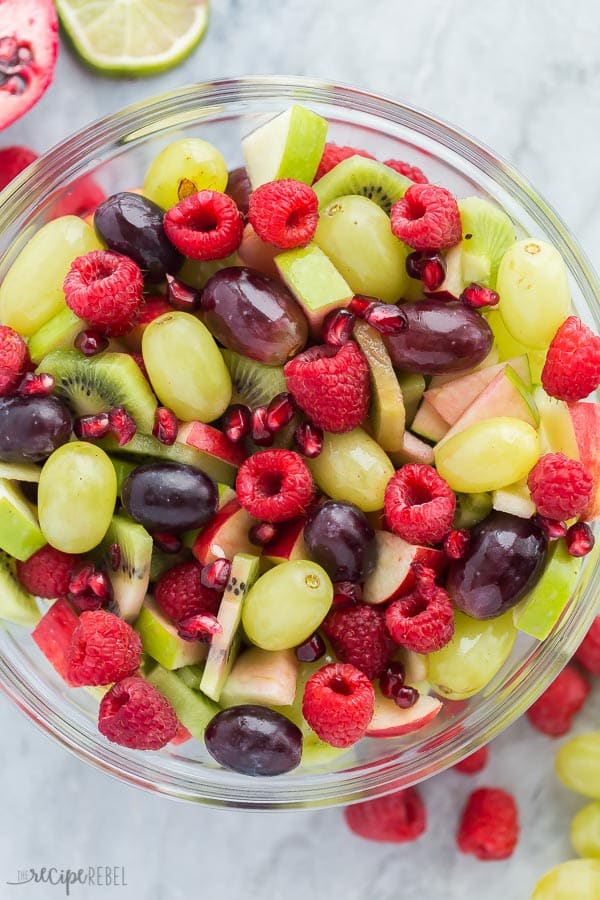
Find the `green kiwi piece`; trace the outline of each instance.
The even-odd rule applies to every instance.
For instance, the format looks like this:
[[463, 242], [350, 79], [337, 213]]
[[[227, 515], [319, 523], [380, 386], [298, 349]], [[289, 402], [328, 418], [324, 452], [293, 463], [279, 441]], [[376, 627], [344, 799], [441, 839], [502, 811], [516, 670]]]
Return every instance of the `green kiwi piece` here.
[[84, 322], [72, 312], [69, 308], [65, 308], [47, 322], [30, 337], [28, 345], [29, 353], [32, 361], [37, 364], [49, 353], [54, 350], [72, 348], [76, 337], [86, 327]]
[[153, 548], [152, 538], [144, 528], [123, 515], [117, 514], [113, 518], [110, 526], [102, 544], [103, 558], [105, 568], [109, 575], [113, 591], [113, 609], [122, 618], [131, 623], [135, 621], [139, 613], [148, 589]]
[[121, 447], [113, 436], [107, 436], [96, 443], [111, 455], [136, 459], [139, 463], [160, 460], [182, 463], [200, 469], [216, 481], [230, 486], [234, 485], [237, 472], [237, 468], [231, 464], [216, 457], [185, 444], [177, 442], [170, 446], [163, 444], [150, 435], [137, 432], [127, 444]]
[[229, 350], [222, 350], [223, 357], [230, 373], [233, 385], [234, 395], [232, 402], [238, 402], [246, 404], [252, 409], [263, 404], [267, 404], [278, 394], [287, 390], [285, 378], [283, 374], [283, 368], [279, 366], [269, 366], [238, 354]]
[[154, 425], [157, 401], [150, 387], [133, 358], [127, 353], [106, 352], [88, 359], [76, 350], [55, 350], [42, 359], [36, 371], [52, 374], [56, 382], [55, 393], [66, 401], [76, 415], [86, 415], [106, 412], [115, 407], [123, 406], [134, 419], [140, 431], [150, 433]]
[[16, 575], [15, 563], [8, 554], [0, 550], [0, 619], [24, 626], [31, 627], [35, 626], [41, 618], [41, 613], [33, 596], [26, 591], [20, 583]]
[[497, 206], [479, 197], [473, 196], [458, 201], [462, 227], [462, 272], [465, 283], [476, 282], [495, 289], [498, 269], [504, 253], [516, 240], [514, 225], [508, 216]]
[[382, 163], [359, 156], [353, 156], [341, 162], [315, 183], [313, 187], [318, 198], [320, 209], [337, 198], [346, 195], [357, 195], [364, 196], [377, 203], [388, 215], [393, 204], [402, 197], [413, 182]]

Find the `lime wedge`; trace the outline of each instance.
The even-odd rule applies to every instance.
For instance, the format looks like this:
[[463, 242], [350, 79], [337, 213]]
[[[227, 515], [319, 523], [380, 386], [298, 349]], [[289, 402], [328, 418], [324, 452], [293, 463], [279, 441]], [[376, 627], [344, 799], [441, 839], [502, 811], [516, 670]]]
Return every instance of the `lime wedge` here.
[[183, 60], [201, 40], [207, 27], [210, 0], [55, 0], [62, 25], [82, 59], [93, 68], [112, 75], [149, 75], [169, 69]]

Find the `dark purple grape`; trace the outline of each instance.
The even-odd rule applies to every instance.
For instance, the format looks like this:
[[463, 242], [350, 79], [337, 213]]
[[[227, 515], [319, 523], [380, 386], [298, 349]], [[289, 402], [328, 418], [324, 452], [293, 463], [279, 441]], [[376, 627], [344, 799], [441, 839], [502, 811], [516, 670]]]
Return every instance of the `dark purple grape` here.
[[51, 396], [31, 395], [27, 396], [13, 395], [0, 399], [0, 459], [7, 462], [36, 462], [44, 460], [56, 449], [67, 442], [71, 436], [73, 424], [71, 414], [67, 406], [58, 398]]
[[156, 204], [148, 199], [135, 193], [122, 192], [113, 195], [98, 206], [94, 215], [94, 225], [97, 232], [110, 249], [128, 256], [139, 265], [148, 281], [155, 282], [161, 281], [167, 272], [177, 271], [182, 263], [182, 257], [167, 238], [163, 226], [164, 211]]
[[477, 312], [462, 305], [436, 300], [426, 300], [418, 302], [398, 304], [408, 317], [408, 326], [402, 333], [384, 337], [392, 362], [395, 367], [411, 372], [426, 374], [438, 374], [472, 368], [482, 361], [489, 352], [493, 341], [493, 334], [486, 320]]
[[472, 529], [470, 544], [463, 558], [452, 563], [449, 570], [446, 586], [451, 598], [459, 609], [476, 619], [487, 619], [497, 617], [513, 606], [534, 587], [542, 573], [546, 557], [547, 540], [542, 530], [534, 520], [521, 518], [502, 512], [494, 512]]
[[324, 568], [333, 582], [362, 582], [374, 569], [377, 558], [377, 547], [374, 530], [362, 512], [353, 504], [330, 500], [317, 507], [309, 514], [304, 529], [304, 539], [311, 558]]
[[191, 466], [178, 463], [165, 462], [145, 464], [134, 469], [124, 482], [121, 495], [123, 505], [130, 516], [150, 531], [177, 533], [197, 528], [205, 524], [215, 515], [218, 505], [218, 493], [214, 481], [203, 472]]
[[273, 776], [285, 773], [297, 767], [301, 760], [302, 746], [302, 734], [299, 728], [283, 715], [269, 708], [257, 705], [239, 705], [221, 711], [209, 723], [204, 734], [207, 750], [222, 767], [247, 775], [256, 776]]
[[202, 296], [203, 320], [214, 336], [228, 349], [269, 365], [281, 365], [298, 353], [305, 345], [308, 335], [308, 325], [303, 312], [288, 290], [280, 283], [264, 275], [244, 267], [232, 267], [223, 269], [210, 278], [205, 287]]
[[246, 216], [248, 212], [250, 195], [252, 191], [252, 187], [247, 172], [246, 168], [242, 166], [233, 170], [229, 174], [226, 191], [227, 195], [233, 199], [241, 213]]

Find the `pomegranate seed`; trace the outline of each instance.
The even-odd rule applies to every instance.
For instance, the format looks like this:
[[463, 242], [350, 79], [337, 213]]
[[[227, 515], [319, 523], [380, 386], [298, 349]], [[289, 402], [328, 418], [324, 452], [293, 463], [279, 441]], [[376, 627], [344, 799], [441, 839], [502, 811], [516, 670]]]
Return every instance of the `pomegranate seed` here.
[[80, 567], [73, 575], [69, 583], [69, 593], [70, 593], [76, 596], [82, 593], [87, 589], [89, 580], [94, 572], [94, 566], [91, 564], [87, 564]]
[[202, 568], [200, 579], [203, 586], [209, 589], [223, 592], [228, 582], [231, 571], [231, 563], [229, 559], [223, 557], [216, 560]]
[[257, 546], [266, 546], [270, 543], [277, 537], [278, 533], [277, 527], [273, 523], [265, 522], [254, 524], [249, 531], [249, 539], [251, 543]]
[[426, 259], [422, 267], [421, 280], [425, 291], [433, 292], [440, 288], [444, 281], [446, 273], [446, 266], [443, 257], [436, 255], [434, 258]]
[[362, 598], [362, 590], [360, 584], [349, 581], [341, 581], [333, 584], [334, 594], [339, 595], [344, 595], [346, 599], [352, 602], [359, 602]]
[[208, 643], [212, 640], [213, 636], [222, 632], [222, 627], [217, 618], [213, 615], [209, 613], [201, 613], [182, 620], [178, 625], [178, 636], [187, 641], [199, 641], [203, 643]]
[[109, 599], [112, 595], [112, 588], [111, 583], [108, 577], [105, 573], [95, 570], [88, 580], [88, 586], [94, 595], [104, 600]]
[[421, 251], [415, 251], [406, 256], [405, 267], [407, 273], [412, 279], [420, 280], [423, 267], [425, 254]]
[[266, 406], [259, 406], [251, 413], [251, 436], [253, 441], [260, 446], [271, 446], [275, 437], [267, 425], [267, 410]]
[[299, 424], [296, 428], [294, 434], [294, 440], [297, 450], [304, 456], [311, 459], [319, 456], [322, 451], [324, 438], [322, 429], [315, 425], [310, 421], [306, 421]]
[[178, 310], [192, 312], [198, 309], [200, 305], [200, 293], [196, 290], [173, 276], [166, 274], [167, 286], [167, 293], [166, 298], [169, 304]]
[[393, 335], [398, 334], [405, 330], [408, 324], [408, 320], [406, 315], [403, 310], [393, 304], [388, 304], [378, 303], [372, 305], [366, 312], [364, 317], [367, 322], [380, 333], [386, 335]]
[[403, 709], [407, 709], [415, 705], [415, 704], [419, 698], [419, 691], [413, 687], [404, 685], [398, 689], [393, 698], [397, 706]]
[[561, 521], [548, 518], [540, 515], [535, 515], [534, 520], [541, 529], [546, 537], [548, 541], [554, 541], [566, 536], [567, 532], [567, 527], [565, 523]]
[[162, 444], [170, 446], [175, 443], [178, 431], [179, 422], [173, 411], [165, 407], [159, 406], [156, 411], [155, 418], [155, 422], [152, 433]]
[[127, 412], [123, 407], [115, 407], [109, 411], [108, 415], [110, 428], [113, 434], [117, 439], [119, 446], [124, 446], [131, 440], [137, 431], [137, 427], [135, 421]]
[[586, 522], [577, 522], [568, 529], [565, 538], [569, 555], [576, 557], [581, 557], [586, 555], [593, 549], [595, 542], [595, 538], [591, 528]]
[[82, 416], [74, 421], [74, 431], [76, 436], [82, 439], [91, 441], [102, 438], [108, 434], [111, 429], [108, 413], [100, 413], [95, 415]]
[[498, 293], [477, 283], [471, 283], [461, 294], [459, 299], [465, 305], [475, 309], [485, 307], [496, 306], [500, 300]]
[[356, 317], [350, 310], [344, 309], [337, 309], [328, 313], [323, 323], [322, 332], [322, 338], [325, 344], [339, 347], [344, 345], [351, 338], [354, 324]]
[[241, 404], [232, 404], [225, 412], [222, 418], [222, 429], [225, 436], [234, 443], [239, 443], [251, 432], [251, 411], [248, 406]]
[[69, 585], [69, 596], [74, 605], [81, 611], [86, 611], [99, 609], [112, 598], [112, 585], [106, 574], [96, 569], [93, 564], [86, 564], [74, 573]]
[[117, 571], [121, 565], [121, 561], [122, 557], [120, 545], [117, 543], [112, 543], [109, 548], [110, 566], [112, 571]]
[[405, 673], [404, 667], [401, 662], [391, 661], [379, 677], [379, 683], [382, 694], [388, 698], [393, 698], [404, 685]]
[[183, 546], [182, 540], [179, 536], [166, 532], [153, 532], [152, 537], [153, 541], [156, 546], [165, 553], [174, 555], [180, 552]]
[[364, 295], [355, 295], [348, 305], [347, 309], [358, 318], [363, 319], [369, 307], [373, 305], [373, 303], [378, 302], [376, 298]]
[[93, 330], [86, 330], [79, 333], [75, 338], [74, 345], [84, 356], [89, 357], [96, 355], [106, 349], [109, 344], [109, 340], [104, 336]]
[[296, 408], [291, 393], [283, 392], [274, 397], [269, 404], [266, 415], [266, 427], [271, 433], [275, 433], [283, 429], [291, 421], [295, 414]]
[[457, 560], [463, 558], [470, 542], [470, 532], [465, 528], [450, 531], [446, 536], [444, 540], [444, 550], [447, 556], [451, 559]]
[[295, 652], [297, 659], [302, 662], [311, 663], [321, 658], [326, 653], [326, 646], [322, 637], [316, 632], [300, 645], [296, 647]]
[[29, 396], [36, 395], [47, 396], [51, 394], [55, 386], [55, 380], [53, 376], [47, 373], [36, 374], [31, 372], [25, 375], [18, 386], [18, 394]]

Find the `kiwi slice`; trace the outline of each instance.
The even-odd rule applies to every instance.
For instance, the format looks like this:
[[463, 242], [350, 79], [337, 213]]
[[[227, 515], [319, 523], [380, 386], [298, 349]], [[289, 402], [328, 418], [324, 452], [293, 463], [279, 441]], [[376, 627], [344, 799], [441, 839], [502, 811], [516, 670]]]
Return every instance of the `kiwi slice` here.
[[357, 321], [354, 327], [354, 336], [366, 359], [369, 366], [371, 381], [371, 405], [369, 414], [374, 436], [381, 447], [387, 451], [398, 451], [402, 449], [405, 425], [405, 410], [402, 392], [382, 337], [379, 333], [364, 321]]
[[24, 626], [31, 627], [35, 626], [41, 618], [41, 613], [33, 596], [26, 591], [20, 583], [16, 575], [15, 564], [9, 555], [0, 550], [0, 619]]
[[102, 544], [102, 549], [105, 567], [109, 575], [113, 590], [113, 609], [120, 617], [130, 622], [134, 622], [138, 615], [144, 600], [148, 588], [153, 547], [152, 538], [144, 528], [123, 515], [117, 514], [113, 518]]
[[393, 204], [402, 197], [413, 182], [382, 163], [359, 156], [353, 156], [341, 162], [315, 183], [313, 187], [318, 198], [320, 209], [337, 198], [346, 195], [359, 195], [376, 202], [388, 215]]
[[268, 403], [278, 394], [287, 390], [285, 378], [283, 374], [283, 368], [279, 366], [269, 366], [248, 358], [229, 350], [222, 350], [223, 357], [231, 376], [234, 391], [233, 402], [243, 403], [252, 408]]
[[151, 433], [154, 423], [157, 401], [150, 387], [133, 358], [127, 353], [106, 352], [88, 359], [76, 350], [55, 350], [42, 359], [36, 371], [52, 374], [56, 382], [55, 393], [66, 401], [76, 415], [97, 414], [118, 406], [123, 406], [135, 420], [140, 431]]
[[237, 468], [231, 464], [217, 457], [176, 441], [172, 446], [164, 445], [152, 436], [138, 432], [133, 437], [125, 446], [120, 447], [114, 437], [108, 436], [97, 442], [108, 454], [128, 458], [133, 458], [142, 462], [161, 460], [181, 463], [200, 469], [216, 481], [229, 486], [234, 485], [237, 472]]
[[61, 312], [54, 316], [33, 334], [29, 340], [28, 347], [31, 359], [36, 365], [49, 353], [54, 350], [72, 348], [76, 337], [85, 327], [85, 323], [68, 308], [64, 308]]
[[505, 252], [516, 240], [514, 225], [508, 216], [498, 207], [479, 197], [473, 196], [458, 201], [462, 226], [462, 272], [465, 283], [477, 282], [493, 289], [495, 287], [499, 265]]

